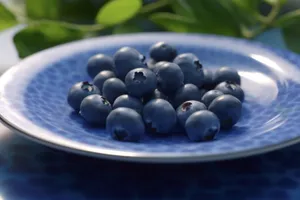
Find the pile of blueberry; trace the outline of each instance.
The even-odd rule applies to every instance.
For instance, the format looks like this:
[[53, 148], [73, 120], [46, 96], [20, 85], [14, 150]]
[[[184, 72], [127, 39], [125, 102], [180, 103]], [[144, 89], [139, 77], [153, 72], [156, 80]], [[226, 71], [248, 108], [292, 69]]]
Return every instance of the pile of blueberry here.
[[230, 129], [236, 124], [240, 117], [244, 98], [244, 93], [240, 86], [241, 80], [239, 74], [234, 68], [222, 67], [214, 71], [204, 69], [197, 56], [191, 53], [178, 54], [174, 47], [164, 42], [159, 42], [150, 47], [150, 59], [146, 64], [146, 57], [133, 48], [129, 47], [122, 47], [111, 57], [102, 54], [98, 54], [90, 58], [87, 65], [87, 72], [94, 82], [79, 82], [72, 86], [68, 94], [68, 104], [83, 117], [88, 124], [105, 127], [108, 133], [116, 140], [136, 142], [140, 140], [146, 132], [151, 134], [162, 135], [168, 135], [181, 128], [191, 141], [201, 141], [212, 140], [221, 129]]

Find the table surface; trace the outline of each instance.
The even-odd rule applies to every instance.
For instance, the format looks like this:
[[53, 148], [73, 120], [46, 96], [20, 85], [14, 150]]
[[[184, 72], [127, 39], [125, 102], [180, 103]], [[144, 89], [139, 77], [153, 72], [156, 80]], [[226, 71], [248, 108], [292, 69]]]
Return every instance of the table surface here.
[[[150, 164], [132, 163], [112, 161], [90, 158], [67, 153], [52, 149], [32, 142], [14, 133], [0, 125], [0, 200], [59, 200], [127, 199], [196, 199], [213, 200], [217, 199], [240, 200], [250, 200], [254, 199], [261, 200], [300, 200], [300, 160], [298, 156], [300, 152], [300, 144], [262, 155], [228, 161], [191, 164]], [[276, 47], [285, 48], [281, 37], [278, 31], [273, 31], [260, 36], [258, 40]]]

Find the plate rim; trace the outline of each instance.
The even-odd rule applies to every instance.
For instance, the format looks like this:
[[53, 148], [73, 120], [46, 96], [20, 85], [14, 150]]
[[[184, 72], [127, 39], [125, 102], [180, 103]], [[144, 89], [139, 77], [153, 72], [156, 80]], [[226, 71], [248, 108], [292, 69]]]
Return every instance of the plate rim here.
[[[135, 153], [132, 155], [121, 150], [115, 150], [114, 152], [106, 153], [103, 148], [99, 147], [97, 152], [91, 151], [83, 147], [81, 148], [75, 148], [70, 145], [55, 143], [48, 140], [42, 137], [38, 137], [23, 128], [18, 127], [9, 121], [0, 112], [0, 121], [7, 127], [13, 130], [19, 134], [36, 142], [50, 147], [68, 152], [70, 152], [87, 156], [102, 158], [127, 161], [145, 162], [168, 163], [180, 163], [206, 161], [212, 161], [233, 159], [243, 157], [260, 154], [283, 148], [300, 142], [300, 136], [292, 139], [273, 144], [261, 146], [254, 148], [228, 153], [213, 153], [201, 155], [195, 155], [195, 153], [181, 153], [181, 155], [169, 153]], [[166, 33], [157, 33], [146, 33], [128, 34], [90, 38], [63, 44], [47, 49], [43, 50], [28, 57], [19, 63], [15, 65], [2, 74], [1, 79], [6, 74], [10, 73], [17, 68], [19, 64], [33, 57], [38, 56], [46, 52], [61, 48], [61, 47], [66, 46], [74, 45], [88, 41], [110, 38], [111, 39], [115, 37], [142, 36], [144, 37], [148, 35], [163, 35], [178, 36], [182, 35], [189, 36], [216, 37], [222, 39], [250, 43], [254, 46], [267, 50], [274, 54], [277, 54], [269, 47], [259, 42], [251, 42], [244, 39], [208, 34], [196, 34]], [[279, 49], [278, 50], [291, 54], [298, 55], [287, 50]]]

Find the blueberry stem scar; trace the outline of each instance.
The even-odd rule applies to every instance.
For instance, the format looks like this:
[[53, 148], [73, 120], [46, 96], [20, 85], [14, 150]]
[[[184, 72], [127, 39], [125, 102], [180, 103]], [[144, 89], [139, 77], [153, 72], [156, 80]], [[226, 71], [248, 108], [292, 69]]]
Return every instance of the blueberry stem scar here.
[[125, 139], [126, 138], [128, 134], [127, 131], [122, 128], [117, 128], [113, 131], [113, 135], [116, 139], [121, 141]]
[[189, 110], [192, 104], [191, 102], [185, 102], [182, 106], [182, 111], [185, 111]]
[[196, 70], [199, 71], [200, 71], [203, 67], [199, 60], [195, 60], [194, 63], [196, 66]]
[[143, 72], [135, 72], [133, 80], [139, 82], [144, 82], [142, 81], [146, 80], [146, 78]]
[[91, 84], [87, 81], [83, 82], [81, 89], [82, 88], [84, 90], [88, 91], [89, 92], [93, 91], [93, 89], [92, 84]]

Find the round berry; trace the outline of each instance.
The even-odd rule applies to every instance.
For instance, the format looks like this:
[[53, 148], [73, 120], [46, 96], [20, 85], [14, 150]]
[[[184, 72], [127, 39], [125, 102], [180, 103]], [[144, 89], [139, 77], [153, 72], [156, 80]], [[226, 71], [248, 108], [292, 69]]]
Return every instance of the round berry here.
[[185, 129], [188, 136], [191, 141], [196, 141], [194, 142], [202, 141], [206, 141], [214, 139], [215, 135], [219, 132], [220, 128], [220, 124], [219, 120], [215, 114], [207, 110], [202, 110], [194, 113], [188, 118], [185, 124]]
[[178, 107], [176, 111], [177, 113], [177, 118], [181, 126], [185, 127], [185, 123], [189, 116], [193, 114], [195, 112], [202, 110], [207, 110], [207, 107], [202, 103], [198, 101], [190, 100], [192, 101], [187, 101], [182, 104]]
[[208, 107], [213, 100], [218, 97], [224, 94], [222, 93], [224, 92], [222, 92], [218, 90], [211, 90], [207, 92], [203, 95], [203, 96], [201, 100], [204, 104]]
[[218, 90], [225, 94], [229, 94], [237, 98], [242, 102], [244, 101], [244, 93], [241, 87], [237, 84], [229, 81], [224, 81], [226, 82], [222, 82], [216, 86], [215, 90]]
[[67, 101], [70, 106], [76, 111], [79, 111], [80, 109], [80, 105], [83, 99], [88, 96], [94, 94], [100, 94], [100, 92], [98, 88], [94, 85], [88, 82], [78, 82], [71, 87], [68, 93]]
[[184, 78], [184, 76], [180, 68], [177, 64], [166, 62], [167, 63], [160, 64], [157, 69], [157, 86], [160, 91], [167, 95], [175, 93], [179, 87], [180, 88], [183, 84]]
[[240, 100], [239, 100], [235, 97], [231, 95], [221, 95], [212, 101], [208, 108], [211, 111], [216, 114], [216, 115], [219, 119], [220, 120], [221, 128], [225, 129], [229, 129], [233, 127], [238, 121], [240, 119], [242, 110], [242, 104]]
[[214, 80], [214, 74], [212, 70], [204, 69], [203, 68], [204, 76], [204, 80], [202, 88], [204, 88], [208, 90], [214, 89], [216, 85], [215, 81]]
[[233, 82], [240, 85], [241, 83], [241, 79], [239, 75], [237, 70], [233, 68], [227, 67], [222, 67], [218, 69], [217, 69], [214, 75], [214, 81], [218, 84], [222, 82], [227, 81]]
[[155, 67], [156, 62], [157, 63], [155, 60], [151, 59], [150, 58], [147, 62], [147, 68], [151, 70], [152, 72]]
[[173, 101], [175, 108], [176, 108], [184, 102], [187, 101], [192, 100], [201, 101], [201, 99], [204, 93], [203, 90], [200, 89], [196, 86], [192, 84], [185, 84], [185, 85], [178, 89], [174, 97]]
[[148, 129], [152, 132], [164, 134], [168, 134], [176, 124], [177, 120], [176, 112], [172, 106], [168, 101], [161, 99], [155, 99], [150, 101], [144, 106], [143, 113], [143, 118]]
[[80, 106], [80, 115], [89, 123], [93, 125], [105, 125], [106, 121], [106, 119], [111, 110], [111, 104], [103, 97], [97, 94], [93, 94], [95, 95], [90, 95], [83, 99], [83, 100]]
[[164, 61], [161, 61], [156, 63], [154, 63], [156, 64], [152, 66], [151, 70], [156, 74], [157, 74], [158, 70], [160, 67], [162, 65], [169, 62]]
[[143, 106], [142, 102], [138, 99], [136, 98], [125, 94], [120, 96], [114, 101], [113, 105], [113, 109], [115, 109], [121, 107], [125, 107], [130, 108], [138, 112], [138, 113], [142, 113]]
[[107, 118], [106, 123], [106, 128], [107, 132], [111, 135], [113, 139], [121, 141], [136, 142], [140, 140], [144, 134], [145, 133], [145, 129], [143, 121], [141, 116], [134, 110], [129, 108], [121, 107], [111, 111]]
[[174, 64], [175, 62], [181, 69], [184, 75], [184, 83], [190, 83], [196, 85], [197, 87], [201, 87], [203, 85], [204, 81], [204, 76], [203, 67], [198, 58], [194, 54], [190, 53], [179, 54], [174, 60]]
[[150, 52], [150, 57], [157, 62], [161, 61], [165, 61], [172, 62], [177, 55], [177, 50], [172, 46], [171, 45], [164, 42], [157, 42], [159, 43], [155, 43], [152, 47], [151, 45]]
[[114, 72], [106, 70], [105, 70], [103, 71], [102, 71], [96, 75], [93, 81], [93, 84], [97, 86], [100, 91], [102, 92], [103, 85], [106, 80], [110, 78], [114, 78], [115, 76]]
[[132, 70], [126, 75], [125, 80], [125, 84], [127, 88], [128, 94], [135, 97], [140, 98], [146, 95], [151, 93], [156, 89], [157, 83], [156, 75], [150, 70], [146, 68], [138, 68]]
[[88, 60], [87, 67], [87, 71], [90, 77], [93, 78], [99, 73], [102, 71], [106, 70], [113, 71], [115, 70], [115, 67], [114, 62], [112, 58], [106, 55], [102, 54], [98, 54], [93, 56]]
[[154, 99], [163, 99], [168, 101], [169, 100], [168, 96], [167, 96], [157, 89], [156, 89], [150, 94], [145, 96], [143, 100], [145, 102], [147, 102]]
[[114, 54], [113, 59], [115, 63], [116, 74], [119, 79], [124, 80], [125, 77], [130, 70], [137, 68], [142, 68], [146, 67], [145, 60], [145, 56], [140, 53], [135, 49], [130, 47], [123, 47], [120, 49]]
[[110, 78], [105, 81], [103, 85], [102, 94], [111, 104], [113, 104], [116, 98], [122, 95], [127, 93], [126, 87], [125, 85], [120, 79], [116, 78]]

